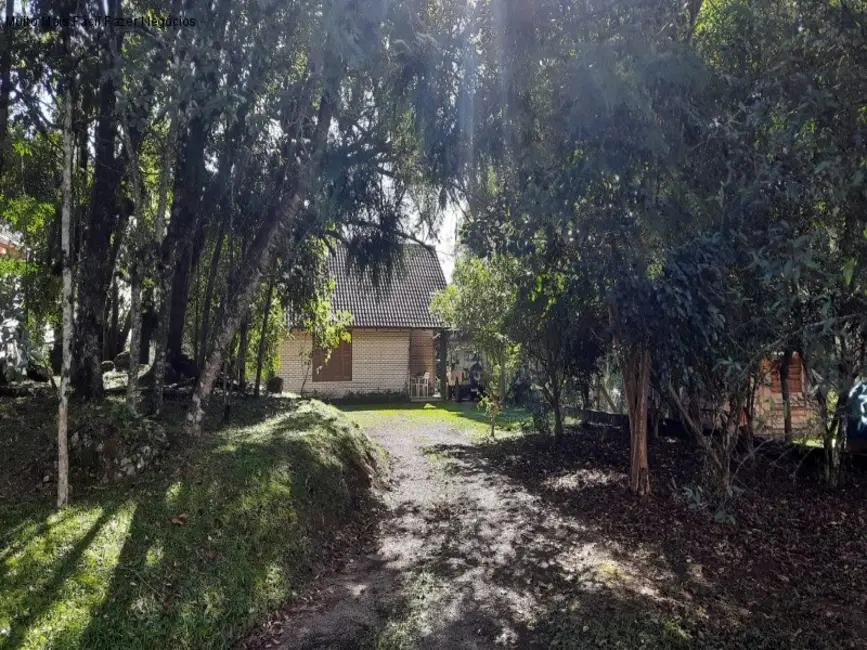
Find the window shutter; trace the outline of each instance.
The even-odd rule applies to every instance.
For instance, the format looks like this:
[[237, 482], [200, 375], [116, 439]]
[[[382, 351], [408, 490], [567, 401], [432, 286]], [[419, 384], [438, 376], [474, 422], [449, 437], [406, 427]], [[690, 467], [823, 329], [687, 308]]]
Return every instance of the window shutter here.
[[312, 357], [314, 382], [331, 381], [352, 381], [352, 344], [351, 339], [347, 341], [341, 341], [336, 348], [332, 350], [331, 355], [327, 362], [323, 364], [325, 355], [318, 345], [314, 345], [314, 349]]

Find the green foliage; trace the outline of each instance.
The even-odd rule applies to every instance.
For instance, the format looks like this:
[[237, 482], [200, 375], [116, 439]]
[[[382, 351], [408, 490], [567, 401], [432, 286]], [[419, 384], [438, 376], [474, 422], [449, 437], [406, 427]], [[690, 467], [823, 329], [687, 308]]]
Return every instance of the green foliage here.
[[309, 571], [326, 541], [350, 518], [369, 483], [383, 470], [379, 453], [356, 426], [335, 410], [315, 401], [236, 404], [233, 422], [184, 457], [182, 474], [170, 470], [133, 485], [81, 494], [77, 505], [58, 513], [46, 504], [27, 501], [0, 507], [2, 559], [5, 583], [0, 598], [0, 647], [42, 648], [181, 647], [215, 648], [232, 644], [270, 612], [287, 601], [312, 576]]

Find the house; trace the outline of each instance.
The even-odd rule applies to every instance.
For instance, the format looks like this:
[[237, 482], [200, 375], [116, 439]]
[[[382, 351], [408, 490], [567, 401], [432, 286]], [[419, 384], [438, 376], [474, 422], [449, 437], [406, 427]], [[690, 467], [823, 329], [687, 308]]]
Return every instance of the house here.
[[[768, 437], [785, 437], [785, 409], [783, 401], [780, 373], [782, 353], [761, 360], [761, 374], [755, 392], [753, 411], [753, 425], [757, 434]], [[798, 438], [814, 436], [821, 431], [820, 417], [815, 399], [809, 391], [808, 379], [805, 366], [796, 352], [789, 363], [788, 375], [789, 397], [793, 437]], [[706, 430], [721, 426], [716, 407], [709, 403], [700, 402], [699, 407], [702, 425]], [[740, 423], [744, 427], [747, 423], [747, 414], [742, 412]]]
[[443, 324], [431, 315], [429, 309], [432, 296], [447, 285], [436, 254], [422, 245], [406, 244], [403, 248], [402, 258], [393, 271], [391, 280], [386, 286], [374, 287], [370, 279], [349, 266], [345, 249], [339, 246], [328, 261], [328, 271], [336, 286], [331, 305], [335, 312], [347, 311], [353, 315], [349, 341], [341, 342], [326, 362], [309, 333], [295, 331], [280, 344], [278, 376], [283, 379], [283, 390], [332, 398], [377, 394], [401, 394], [420, 399], [432, 398], [437, 391], [437, 378], [444, 373], [444, 363], [438, 369], [437, 358], [443, 358], [438, 345], [444, 350]]
[[[757, 389], [754, 413], [757, 424], [761, 425], [760, 434], [783, 437], [784, 433], [784, 409], [780, 377], [780, 359], [767, 359], [762, 362], [763, 373], [766, 379]], [[795, 353], [790, 361], [788, 374], [789, 396], [793, 436], [798, 437], [814, 434], [820, 430], [817, 406], [808, 394], [806, 370], [799, 356]]]
[[20, 236], [16, 234], [13, 230], [4, 223], [0, 222], [0, 257], [13, 257], [18, 258], [23, 256], [23, 247]]

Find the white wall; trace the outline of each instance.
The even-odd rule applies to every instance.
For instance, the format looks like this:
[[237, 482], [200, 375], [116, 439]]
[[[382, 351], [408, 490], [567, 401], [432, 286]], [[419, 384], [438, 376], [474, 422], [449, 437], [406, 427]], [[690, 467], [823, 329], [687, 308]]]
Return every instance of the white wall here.
[[309, 334], [295, 333], [280, 344], [278, 376], [282, 377], [284, 391], [333, 397], [341, 397], [351, 393], [408, 392], [410, 330], [374, 329], [353, 329], [352, 334], [352, 381], [313, 382], [310, 364], [310, 354], [312, 350], [312, 341]]

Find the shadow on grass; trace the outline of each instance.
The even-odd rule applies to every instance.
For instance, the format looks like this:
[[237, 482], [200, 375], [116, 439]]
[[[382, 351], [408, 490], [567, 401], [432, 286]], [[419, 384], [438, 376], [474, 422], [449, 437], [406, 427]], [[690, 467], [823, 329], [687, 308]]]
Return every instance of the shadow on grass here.
[[[227, 647], [287, 599], [310, 574], [318, 558], [340, 540], [339, 531], [360, 510], [375, 469], [376, 456], [352, 426], [331, 409], [268, 400], [263, 404], [233, 405], [233, 418], [216, 433], [206, 436], [161, 473], [106, 491], [92, 491], [75, 503], [76, 512], [102, 511], [84, 535], [57, 529], [67, 512], [56, 515], [48, 503], [3, 512], [12, 532], [5, 535], [1, 571], [9, 572], [14, 558], [15, 581], [3, 577], [5, 595], [0, 595], [0, 629], [8, 615], [9, 636], [0, 635], [0, 648], [36, 647], [87, 648]], [[68, 543], [71, 536], [75, 541], [66, 553], [30, 561], [31, 549], [47, 543]], [[105, 529], [116, 533], [103, 540]], [[86, 550], [89, 563], [80, 562]], [[93, 548], [98, 535], [101, 548]]]

